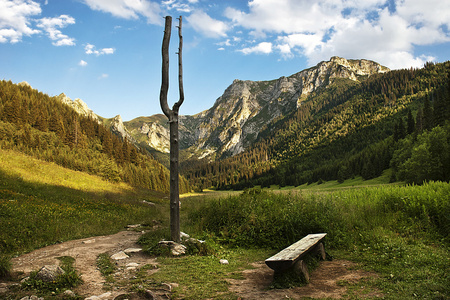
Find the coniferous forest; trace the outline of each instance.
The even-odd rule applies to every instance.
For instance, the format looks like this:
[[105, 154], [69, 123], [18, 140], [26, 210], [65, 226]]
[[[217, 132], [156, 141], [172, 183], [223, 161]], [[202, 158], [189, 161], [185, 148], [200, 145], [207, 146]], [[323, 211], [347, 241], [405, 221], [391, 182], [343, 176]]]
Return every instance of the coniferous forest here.
[[421, 69], [405, 69], [374, 75], [360, 82], [343, 79], [336, 79], [328, 86], [310, 94], [297, 110], [286, 116], [275, 120], [264, 129], [254, 145], [239, 155], [214, 162], [190, 162], [183, 167], [184, 173], [192, 185], [200, 189], [211, 187], [222, 189], [240, 189], [257, 185], [267, 187], [271, 185], [288, 186], [296, 186], [308, 183], [336, 180], [341, 181], [358, 176], [368, 179], [380, 176], [384, 170], [391, 169], [391, 181], [404, 181], [408, 183], [420, 184], [426, 181], [450, 181], [450, 61], [438, 64], [428, 63]]
[[[167, 169], [142, 149], [138, 149], [135, 145], [115, 135], [107, 128], [96, 120], [80, 115], [69, 106], [56, 99], [34, 89], [27, 85], [17, 84], [2, 80], [0, 84], [0, 147], [6, 149], [12, 149], [46, 161], [50, 161], [67, 168], [100, 176], [110, 181], [117, 182], [123, 181], [137, 187], [147, 188], [152, 190], [168, 192], [169, 188], [169, 175]], [[185, 193], [189, 189], [186, 179], [180, 178], [180, 190]]]

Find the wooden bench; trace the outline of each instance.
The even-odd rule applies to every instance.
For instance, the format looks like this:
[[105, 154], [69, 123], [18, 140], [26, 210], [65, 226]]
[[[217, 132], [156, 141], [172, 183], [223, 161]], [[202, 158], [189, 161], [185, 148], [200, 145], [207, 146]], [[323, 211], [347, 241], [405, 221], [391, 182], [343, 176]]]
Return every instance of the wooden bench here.
[[323, 243], [320, 241], [328, 234], [324, 233], [320, 233], [318, 234], [310, 234], [288, 247], [282, 250], [273, 256], [265, 260], [266, 265], [275, 271], [275, 273], [280, 273], [293, 268], [294, 270], [303, 274], [307, 282], [309, 281], [309, 275], [307, 267], [302, 258], [309, 253], [317, 253], [321, 259], [325, 261], [326, 255]]

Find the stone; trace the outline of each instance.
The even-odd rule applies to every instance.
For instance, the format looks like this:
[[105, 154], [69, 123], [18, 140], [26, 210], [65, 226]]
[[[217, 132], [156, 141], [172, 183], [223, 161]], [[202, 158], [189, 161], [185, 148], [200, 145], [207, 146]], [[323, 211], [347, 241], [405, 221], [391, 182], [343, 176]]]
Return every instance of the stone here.
[[144, 200], [141, 202], [150, 206], [155, 206], [156, 204], [155, 203]]
[[123, 251], [121, 251], [117, 253], [112, 255], [111, 258], [111, 259], [116, 260], [120, 260], [129, 258], [129, 256]]
[[36, 278], [41, 280], [45, 282], [55, 281], [59, 275], [63, 275], [65, 272], [63, 269], [56, 265], [46, 265], [40, 269], [36, 275]]
[[173, 256], [177, 256], [184, 255], [186, 251], [186, 246], [183, 245], [172, 241], [161, 241], [160, 240], [159, 245], [165, 247], [170, 247], [171, 253]]
[[83, 244], [88, 244], [95, 243], [95, 239], [92, 239], [88, 240], [82, 241]]
[[228, 265], [229, 263], [229, 261], [225, 259], [220, 259], [220, 264]]
[[137, 267], [140, 265], [137, 263], [130, 263], [126, 264], [126, 267]]
[[134, 253], [142, 252], [142, 248], [128, 248], [123, 251], [123, 252], [127, 254]]
[[141, 224], [133, 224], [131, 225], [127, 225], [126, 227], [131, 229], [141, 227]]
[[112, 294], [111, 292], [107, 292], [105, 293], [97, 296], [95, 295], [91, 296], [87, 298], [84, 299], [86, 300], [100, 300], [105, 299], [105, 300], [110, 298]]
[[63, 295], [67, 297], [70, 297], [75, 298], [76, 296], [76, 294], [71, 290], [67, 290], [65, 291], [64, 291]]
[[180, 235], [181, 239], [188, 239], [191, 237], [189, 235], [183, 232], [180, 232]]

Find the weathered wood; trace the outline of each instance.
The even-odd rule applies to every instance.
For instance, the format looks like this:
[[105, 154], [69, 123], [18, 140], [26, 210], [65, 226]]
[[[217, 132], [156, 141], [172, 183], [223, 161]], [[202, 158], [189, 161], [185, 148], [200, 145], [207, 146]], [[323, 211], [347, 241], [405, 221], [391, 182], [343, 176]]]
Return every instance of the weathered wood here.
[[[299, 260], [305, 255], [309, 252], [314, 250], [320, 242], [326, 235], [326, 233], [321, 233], [319, 234], [310, 234], [288, 247], [279, 252], [265, 261], [266, 265], [277, 272], [285, 270], [293, 266], [294, 263]], [[325, 253], [324, 249], [322, 252]], [[321, 249], [323, 249], [323, 244]], [[323, 257], [323, 254], [320, 255]]]
[[179, 101], [174, 104], [172, 109], [169, 108], [167, 101], [167, 97], [169, 85], [169, 49], [171, 30], [172, 19], [170, 16], [166, 16], [165, 21], [165, 28], [162, 46], [162, 80], [160, 94], [160, 105], [162, 110], [169, 120], [170, 128], [170, 223], [171, 239], [179, 244], [180, 240], [180, 223], [179, 200], [179, 145], [178, 122], [178, 116], [179, 108], [184, 100], [183, 80], [182, 71], [182, 45], [183, 41], [181, 32], [182, 28], [182, 19], [180, 15], [179, 19], [179, 24], [178, 28], [179, 36], [179, 47], [178, 51], [179, 71], [179, 90], [180, 96]]
[[308, 282], [309, 284], [309, 272], [306, 264], [304, 260], [298, 260], [298, 261], [294, 263], [293, 267], [295, 272], [300, 276], [304, 276], [303, 277], [307, 284]]

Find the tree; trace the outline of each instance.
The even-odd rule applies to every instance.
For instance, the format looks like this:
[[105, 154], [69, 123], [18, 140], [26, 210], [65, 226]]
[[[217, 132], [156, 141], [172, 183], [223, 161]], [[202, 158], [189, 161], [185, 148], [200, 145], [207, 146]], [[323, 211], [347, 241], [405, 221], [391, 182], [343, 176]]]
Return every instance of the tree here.
[[180, 225], [179, 202], [179, 151], [178, 128], [178, 111], [184, 100], [184, 95], [182, 73], [182, 44], [183, 40], [181, 31], [182, 27], [182, 17], [178, 17], [179, 23], [178, 29], [179, 37], [178, 59], [179, 85], [179, 101], [174, 104], [172, 109], [169, 109], [167, 98], [169, 83], [169, 47], [172, 22], [172, 16], [165, 16], [165, 28], [162, 46], [162, 81], [160, 95], [160, 105], [163, 112], [169, 120], [170, 128], [170, 223], [171, 239], [176, 242], [180, 242]]
[[415, 127], [416, 125], [412, 114], [411, 109], [408, 109], [407, 122], [407, 130], [406, 128], [407, 134], [411, 134], [415, 131]]

